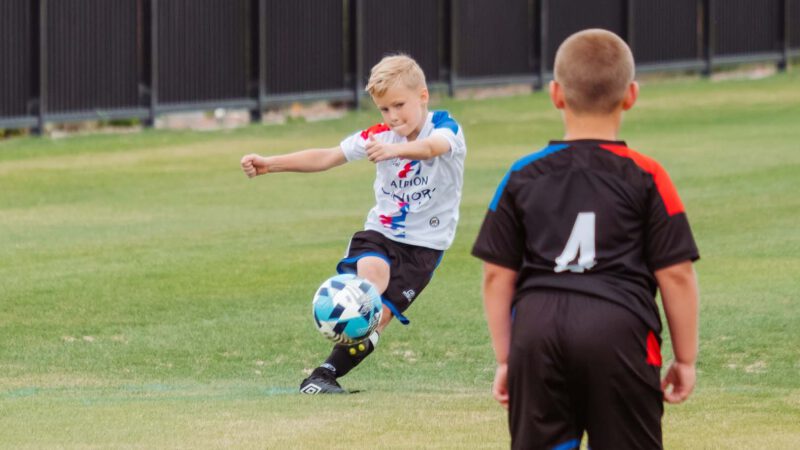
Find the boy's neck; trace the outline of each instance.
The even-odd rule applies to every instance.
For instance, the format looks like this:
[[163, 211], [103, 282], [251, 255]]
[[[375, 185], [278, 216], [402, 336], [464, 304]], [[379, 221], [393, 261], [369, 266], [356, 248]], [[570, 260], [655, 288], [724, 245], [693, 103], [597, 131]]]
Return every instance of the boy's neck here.
[[585, 114], [577, 115], [568, 109], [563, 109], [563, 119], [565, 127], [565, 131], [564, 140], [572, 140], [589, 139], [614, 141], [618, 140], [618, 133], [620, 128], [622, 117], [622, 110], [617, 110], [609, 114], [597, 115], [589, 115]]
[[421, 132], [427, 120], [428, 114], [428, 108], [423, 108], [422, 120], [417, 126], [413, 132], [406, 137], [407, 142], [410, 142], [416, 140]]

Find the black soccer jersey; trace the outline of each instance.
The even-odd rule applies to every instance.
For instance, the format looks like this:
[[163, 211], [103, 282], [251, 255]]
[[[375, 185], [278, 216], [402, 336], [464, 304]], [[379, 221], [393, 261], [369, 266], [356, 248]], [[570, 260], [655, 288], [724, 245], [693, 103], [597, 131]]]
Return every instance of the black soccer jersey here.
[[519, 271], [514, 302], [534, 290], [553, 289], [583, 293], [620, 304], [639, 316], [656, 332], [661, 332], [660, 319], [655, 299], [657, 285], [653, 272], [676, 263], [700, 258], [680, 199], [666, 171], [654, 160], [627, 148], [624, 142], [576, 140], [551, 142], [549, 146], [514, 163], [498, 186], [472, 251], [479, 259]]

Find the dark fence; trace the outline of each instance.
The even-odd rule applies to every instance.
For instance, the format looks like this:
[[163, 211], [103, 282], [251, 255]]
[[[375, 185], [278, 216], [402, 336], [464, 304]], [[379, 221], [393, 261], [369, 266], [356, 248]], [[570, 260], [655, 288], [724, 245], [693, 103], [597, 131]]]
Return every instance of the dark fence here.
[[497, 0], [471, 0], [452, 3], [452, 80], [458, 85], [476, 84], [482, 81], [512, 77], [523, 79], [534, 77], [538, 70], [538, 58], [536, 13], [533, 2], [525, 1], [504, 2], [503, 7], [497, 7]]
[[156, 4], [157, 76], [158, 82], [157, 99], [160, 105], [229, 101], [233, 103], [248, 99], [250, 93], [248, 87], [249, 78], [250, 18], [253, 13], [250, 0], [158, 0]]
[[554, 0], [545, 2], [548, 7], [542, 11], [548, 31], [546, 38], [545, 70], [550, 71], [552, 69], [556, 51], [561, 42], [576, 31], [587, 28], [601, 28], [613, 31], [627, 41], [627, 34], [626, 21], [627, 13], [626, 9], [628, 2], [621, 0], [588, 1], [580, 0]]
[[784, 30], [788, 51], [794, 55], [800, 55], [800, 0], [787, 0], [787, 11], [785, 11], [784, 26]]
[[639, 71], [696, 70], [706, 74], [723, 65], [756, 62], [774, 63], [783, 69], [791, 57], [800, 56], [800, 0], [605, 0], [359, 0], [1, 0], [0, 9], [0, 128], [32, 127], [40, 132], [45, 123], [90, 119], [138, 118], [150, 125], [159, 114], [172, 111], [241, 108], [250, 110], [255, 120], [271, 104], [318, 99], [359, 103], [370, 69], [384, 54], [402, 52], [412, 55], [420, 63], [432, 87], [452, 91], [457, 87], [524, 82], [538, 88], [550, 78], [556, 49], [566, 36], [582, 28], [599, 27], [619, 33], [632, 47]]
[[265, 3], [262, 34], [265, 38], [261, 46], [260, 60], [266, 63], [263, 71], [265, 78], [263, 96], [275, 96], [292, 97], [306, 95], [352, 97], [352, 63], [345, 49], [351, 45], [347, 27], [349, 17], [343, 1], [295, 0], [291, 1], [270, 1]]
[[781, 57], [782, 44], [779, 32], [782, 25], [782, 9], [785, 4], [784, 0], [759, 0], [756, 8], [751, 0], [718, 0], [713, 3], [712, 26], [712, 36], [717, 45], [715, 53], [719, 56], [749, 54], [766, 54], [776, 60]]
[[702, 37], [697, 31], [701, 18], [697, 0], [655, 0], [647, 2], [646, 8], [639, 5], [634, 6], [630, 14], [630, 25], [626, 39], [634, 46], [636, 63], [643, 64], [671, 64], [696, 65], [702, 62]]
[[137, 2], [133, 0], [59, 0], [44, 3], [43, 22], [46, 26], [40, 29], [43, 43], [41, 55], [42, 73], [46, 88], [40, 95], [43, 109], [54, 114], [63, 114], [101, 109], [106, 110], [136, 108], [139, 102], [138, 86], [139, 76], [136, 39], [137, 31]]
[[26, 127], [36, 123], [36, 119], [31, 115], [39, 112], [31, 99], [37, 96], [37, 88], [34, 75], [38, 66], [35, 36], [33, 32], [33, 14], [29, 0], [5, 0], [0, 3], [0, 70], [0, 125], [6, 123], [11, 127]]
[[381, 59], [387, 52], [402, 52], [413, 56], [425, 73], [429, 82], [443, 81], [443, 62], [442, 55], [445, 44], [444, 29], [446, 25], [443, 20], [442, 8], [445, 2], [441, 0], [367, 0], [358, 2], [357, 33], [361, 35], [359, 72], [362, 80], [367, 78], [371, 67]]

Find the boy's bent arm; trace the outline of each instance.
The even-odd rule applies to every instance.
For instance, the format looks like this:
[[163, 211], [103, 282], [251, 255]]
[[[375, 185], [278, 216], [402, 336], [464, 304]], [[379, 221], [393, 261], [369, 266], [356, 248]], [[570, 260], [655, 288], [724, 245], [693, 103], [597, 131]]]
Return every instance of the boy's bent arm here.
[[665, 392], [665, 399], [671, 403], [679, 403], [686, 399], [692, 392], [695, 382], [695, 366], [698, 350], [698, 311], [699, 295], [695, 271], [691, 262], [687, 261], [654, 271], [661, 293], [662, 301], [670, 332], [675, 360], [670, 367], [662, 383], [662, 389], [672, 385], [671, 392]]
[[427, 160], [441, 155], [450, 150], [450, 144], [444, 137], [438, 136], [430, 136], [426, 138], [403, 143], [396, 143], [394, 144], [378, 142], [374, 137], [370, 137], [366, 146], [366, 150], [369, 160], [373, 162], [377, 162], [394, 158], [403, 158], [413, 160]]
[[347, 161], [341, 148], [337, 146], [332, 148], [309, 149], [287, 154], [265, 157], [255, 154], [245, 155], [241, 161], [242, 170], [250, 177], [269, 173], [286, 172], [317, 172], [326, 170], [343, 164]]

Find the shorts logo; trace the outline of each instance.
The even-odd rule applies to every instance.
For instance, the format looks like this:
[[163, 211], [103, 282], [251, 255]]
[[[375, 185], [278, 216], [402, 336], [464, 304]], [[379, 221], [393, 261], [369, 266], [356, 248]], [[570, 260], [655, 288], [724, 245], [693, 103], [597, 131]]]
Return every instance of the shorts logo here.
[[435, 217], [435, 216], [430, 219], [429, 224], [431, 227], [435, 228], [439, 226], [440, 222], [438, 218], [438, 217]]
[[405, 291], [403, 291], [403, 294], [409, 301], [413, 301], [414, 297], [415, 297], [416, 293], [413, 289], [409, 289]]
[[314, 395], [312, 394], [318, 394], [321, 390], [321, 388], [317, 385], [312, 383], [303, 387], [300, 391], [301, 393]]

